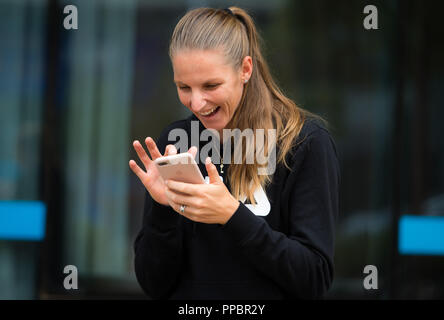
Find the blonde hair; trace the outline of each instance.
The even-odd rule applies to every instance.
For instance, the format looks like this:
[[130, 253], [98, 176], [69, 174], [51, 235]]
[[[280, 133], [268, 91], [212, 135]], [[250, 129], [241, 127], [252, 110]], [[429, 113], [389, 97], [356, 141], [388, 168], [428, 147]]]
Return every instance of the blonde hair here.
[[[206, 8], [200, 8], [189, 11], [180, 20], [175, 28], [171, 39], [169, 53], [171, 60], [176, 53], [184, 49], [194, 49], [205, 50], [222, 49], [229, 63], [237, 70], [241, 67], [244, 56], [251, 56], [253, 64], [253, 71], [250, 79], [244, 88], [240, 104], [226, 128], [236, 128], [242, 131], [249, 128], [253, 130], [264, 129], [265, 155], [268, 155], [267, 129], [276, 129], [276, 142], [278, 146], [277, 163], [282, 163], [289, 169], [286, 157], [294, 146], [295, 139], [299, 134], [307, 116], [316, 116], [301, 108], [283, 94], [274, 81], [267, 65], [261, 53], [259, 36], [252, 18], [245, 10], [237, 7], [230, 7], [229, 10]], [[242, 157], [242, 164], [231, 164], [228, 171], [228, 178], [233, 196], [238, 199], [245, 195], [250, 202], [255, 205], [254, 191], [260, 185], [264, 188], [271, 181], [271, 177], [267, 175], [258, 175], [259, 163], [246, 164], [247, 155], [256, 152], [255, 143], [245, 146], [241, 142], [239, 148], [243, 148]]]

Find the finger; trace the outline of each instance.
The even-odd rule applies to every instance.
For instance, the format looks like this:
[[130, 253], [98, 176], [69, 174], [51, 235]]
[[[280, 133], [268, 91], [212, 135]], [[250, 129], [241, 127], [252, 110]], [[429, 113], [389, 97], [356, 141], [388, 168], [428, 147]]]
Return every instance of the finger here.
[[174, 203], [189, 206], [193, 206], [194, 204], [194, 198], [186, 195], [177, 193], [172, 190], [168, 188], [165, 189], [165, 194], [170, 201]]
[[138, 140], [137, 140], [133, 142], [133, 146], [137, 154], [144, 165], [145, 169], [147, 169], [149, 165], [152, 160], [149, 157], [145, 151], [145, 150]]
[[198, 186], [193, 184], [186, 183], [172, 180], [168, 180], [164, 183], [166, 184], [168, 188], [177, 193], [182, 193], [188, 195], [193, 196], [198, 194]]
[[165, 151], [165, 156], [172, 155], [173, 155], [177, 154], [177, 150], [175, 146], [170, 144], [166, 146]]
[[157, 159], [157, 158], [162, 156], [158, 149], [156, 144], [152, 138], [151, 137], [147, 137], [145, 140], [145, 143], [151, 156], [153, 160]]
[[211, 158], [209, 157], [207, 157], [205, 162], [205, 166], [209, 177], [210, 183], [210, 184], [215, 183], [220, 183], [221, 181], [219, 177], [219, 174], [215, 165], [211, 163]]
[[134, 160], [130, 160], [129, 162], [129, 166], [131, 169], [142, 182], [144, 181], [145, 176], [146, 172], [140, 168]]
[[183, 212], [182, 213], [180, 209], [182, 205], [183, 204], [173, 203], [175, 202], [171, 203], [170, 204], [170, 205], [173, 209], [175, 211], [181, 215], [191, 220], [198, 222], [200, 222], [198, 214], [195, 214], [194, 209], [193, 207], [187, 206], [185, 207]]
[[197, 153], [197, 147], [193, 146], [188, 150], [188, 153], [192, 154], [193, 158], [195, 158]]
[[175, 211], [180, 214], [183, 214], [180, 212], [180, 208], [181, 204], [175, 202], [169, 198], [167, 196], [168, 202], [171, 208]]
[[176, 212], [180, 214], [183, 214], [180, 211], [180, 205], [174, 202], [169, 198], [167, 196], [169, 206]]

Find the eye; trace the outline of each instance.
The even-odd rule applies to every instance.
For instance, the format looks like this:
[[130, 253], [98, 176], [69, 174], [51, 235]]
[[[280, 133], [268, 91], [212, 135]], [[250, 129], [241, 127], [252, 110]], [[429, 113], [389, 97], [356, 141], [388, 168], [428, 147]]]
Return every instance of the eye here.
[[208, 89], [213, 89], [217, 88], [220, 84], [208, 84], [204, 86]]
[[190, 88], [186, 86], [179, 86], [179, 89], [182, 90], [187, 90]]

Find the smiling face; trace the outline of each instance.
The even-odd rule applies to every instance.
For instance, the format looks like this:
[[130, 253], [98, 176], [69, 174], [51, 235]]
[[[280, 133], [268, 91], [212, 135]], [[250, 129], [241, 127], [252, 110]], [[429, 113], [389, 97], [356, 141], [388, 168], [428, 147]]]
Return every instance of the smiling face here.
[[251, 57], [245, 57], [239, 70], [235, 70], [231, 65], [227, 63], [225, 56], [221, 50], [182, 50], [176, 53], [172, 59], [174, 74], [174, 81], [177, 87], [179, 99], [181, 103], [191, 110], [207, 129], [216, 129], [220, 135], [231, 119], [240, 102], [244, 86], [244, 80], [248, 80], [251, 76], [252, 66]]

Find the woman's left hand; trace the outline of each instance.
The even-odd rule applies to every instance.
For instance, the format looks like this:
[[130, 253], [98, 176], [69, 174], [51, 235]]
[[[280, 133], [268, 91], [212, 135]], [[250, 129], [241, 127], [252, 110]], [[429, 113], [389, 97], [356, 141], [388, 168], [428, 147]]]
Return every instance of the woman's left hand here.
[[[165, 193], [170, 205], [175, 211], [189, 219], [198, 222], [210, 224], [220, 224], [224, 225], [231, 217], [238, 208], [239, 203], [231, 194], [220, 178], [217, 169], [211, 162], [210, 158], [207, 158], [205, 163], [210, 182], [209, 184], [191, 184], [170, 180], [166, 181], [166, 188]], [[182, 205], [186, 206], [183, 213], [179, 212]]]

